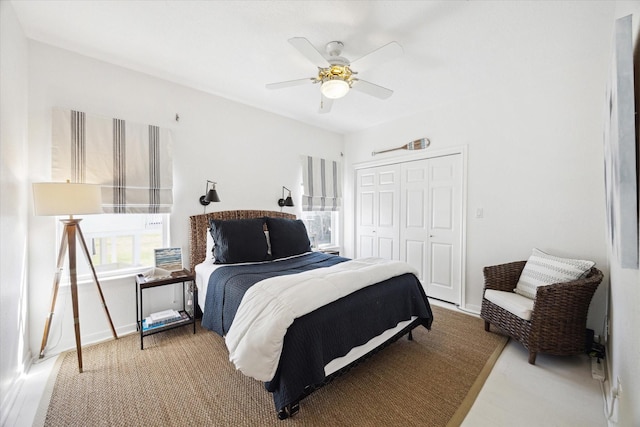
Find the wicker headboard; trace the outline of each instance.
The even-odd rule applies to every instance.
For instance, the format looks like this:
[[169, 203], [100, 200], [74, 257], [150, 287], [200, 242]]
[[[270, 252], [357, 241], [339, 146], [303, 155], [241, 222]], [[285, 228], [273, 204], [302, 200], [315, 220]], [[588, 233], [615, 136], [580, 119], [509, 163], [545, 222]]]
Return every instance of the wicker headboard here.
[[190, 216], [190, 269], [193, 273], [196, 265], [202, 262], [206, 259], [206, 252], [207, 230], [209, 226], [209, 219], [225, 220], [242, 219], [268, 217], [275, 217], [292, 219], [296, 219], [295, 215], [283, 212], [258, 210], [234, 210], [232, 211], [220, 211]]

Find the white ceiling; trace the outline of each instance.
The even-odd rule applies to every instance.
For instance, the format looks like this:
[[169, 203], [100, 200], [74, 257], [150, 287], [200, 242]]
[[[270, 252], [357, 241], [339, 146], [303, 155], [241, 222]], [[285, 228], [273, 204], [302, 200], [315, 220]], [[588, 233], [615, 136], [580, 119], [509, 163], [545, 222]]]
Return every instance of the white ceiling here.
[[[587, 9], [598, 2], [378, 1], [107, 1], [86, 0], [58, 1], [11, 1], [27, 37], [162, 78], [340, 133], [353, 132], [457, 100], [470, 94], [500, 85], [505, 79], [539, 67], [550, 68], [568, 55], [583, 55], [588, 59], [589, 50], [579, 39], [585, 31], [572, 31], [571, 27], [590, 25], [583, 17], [594, 13]], [[360, 72], [358, 77], [395, 91], [388, 100], [380, 100], [355, 91], [335, 102], [329, 114], [318, 114], [320, 95], [318, 85], [297, 86], [278, 90], [267, 90], [264, 84], [314, 76], [317, 68], [286, 41], [293, 37], [305, 37], [322, 53], [327, 42], [338, 40], [345, 44], [343, 55], [352, 61], [392, 41], [397, 41], [404, 49], [404, 56]]]

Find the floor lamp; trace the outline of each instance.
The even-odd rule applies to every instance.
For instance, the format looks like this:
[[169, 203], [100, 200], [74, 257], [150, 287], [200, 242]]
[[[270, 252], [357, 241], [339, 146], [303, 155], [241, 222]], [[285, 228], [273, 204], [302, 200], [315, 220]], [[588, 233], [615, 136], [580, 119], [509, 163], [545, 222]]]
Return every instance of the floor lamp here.
[[56, 216], [69, 215], [69, 219], [61, 219], [64, 229], [58, 255], [56, 272], [54, 277], [50, 311], [46, 318], [44, 331], [39, 358], [43, 358], [55, 307], [62, 270], [67, 250], [69, 257], [69, 271], [76, 345], [78, 358], [79, 372], [83, 373], [78, 304], [76, 258], [76, 241], [79, 242], [89, 264], [107, 317], [114, 337], [118, 338], [112, 321], [89, 253], [79, 224], [82, 219], [75, 219], [72, 215], [79, 215], [103, 213], [101, 205], [101, 190], [99, 185], [72, 183], [33, 183], [34, 207], [35, 215], [44, 216]]

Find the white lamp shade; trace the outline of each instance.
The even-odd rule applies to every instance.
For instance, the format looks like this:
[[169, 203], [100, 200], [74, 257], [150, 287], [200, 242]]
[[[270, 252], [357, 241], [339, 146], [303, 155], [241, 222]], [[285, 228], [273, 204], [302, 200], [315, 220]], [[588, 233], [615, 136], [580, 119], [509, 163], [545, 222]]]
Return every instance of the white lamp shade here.
[[44, 216], [78, 215], [103, 213], [102, 207], [101, 188], [99, 185], [79, 183], [33, 183], [34, 209], [35, 215]]
[[349, 89], [349, 85], [346, 81], [339, 79], [333, 79], [324, 81], [321, 86], [321, 91], [324, 96], [331, 99], [336, 99], [340, 98], [344, 96], [348, 93]]

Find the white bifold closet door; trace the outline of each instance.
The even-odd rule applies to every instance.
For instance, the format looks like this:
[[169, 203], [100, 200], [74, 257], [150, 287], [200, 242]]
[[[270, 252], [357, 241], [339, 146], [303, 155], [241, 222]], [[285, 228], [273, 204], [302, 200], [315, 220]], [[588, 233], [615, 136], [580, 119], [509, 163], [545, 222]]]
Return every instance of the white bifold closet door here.
[[356, 257], [374, 256], [405, 261], [415, 268], [428, 296], [459, 304], [462, 273], [462, 248], [461, 241], [462, 219], [462, 183], [461, 154], [450, 155], [357, 170], [357, 198]]
[[399, 259], [400, 254], [399, 247], [400, 195], [400, 164], [395, 164], [360, 170], [357, 174], [358, 197], [357, 202], [357, 257], [379, 257], [387, 259]]

